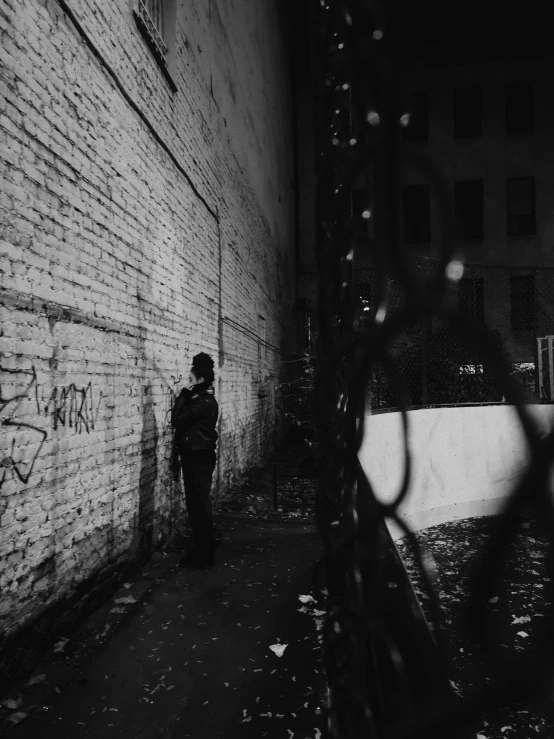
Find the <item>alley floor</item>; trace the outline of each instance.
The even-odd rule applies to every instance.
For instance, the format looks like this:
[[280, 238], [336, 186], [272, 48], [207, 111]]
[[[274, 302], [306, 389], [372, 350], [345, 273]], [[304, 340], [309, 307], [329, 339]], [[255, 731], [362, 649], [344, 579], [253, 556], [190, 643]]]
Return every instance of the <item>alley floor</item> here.
[[183, 570], [178, 567], [179, 553], [158, 554], [68, 641], [61, 640], [25, 684], [4, 697], [2, 713], [12, 739], [34, 739], [39, 736], [87, 739], [118, 737], [137, 739], [190, 737], [215, 739], [267, 737], [273, 739], [318, 739], [326, 696], [319, 638], [323, 612], [314, 600], [312, 567], [321, 554], [321, 544], [312, 521], [267, 521], [239, 515], [220, 514], [217, 521], [225, 536], [213, 568], [202, 570]]
[[[495, 672], [470, 636], [466, 621], [469, 596], [475, 571], [481, 565], [483, 548], [494, 530], [495, 519], [491, 517], [477, 517], [433, 526], [416, 534], [417, 542], [424, 548], [437, 576], [436, 589], [443, 611], [451, 684], [458, 696], [471, 699], [481, 693], [496, 680]], [[493, 595], [487, 605], [492, 636], [506, 656], [514, 658], [519, 653], [534, 655], [550, 643], [548, 623], [552, 600], [552, 579], [547, 556], [549, 545], [536, 520], [531, 517], [523, 522], [493, 580]], [[554, 737], [554, 716], [546, 708], [543, 701], [522, 699], [487, 710], [470, 724], [469, 736], [486, 739]], [[400, 540], [397, 545], [428, 621], [433, 624], [429, 601], [411, 543], [407, 540]]]

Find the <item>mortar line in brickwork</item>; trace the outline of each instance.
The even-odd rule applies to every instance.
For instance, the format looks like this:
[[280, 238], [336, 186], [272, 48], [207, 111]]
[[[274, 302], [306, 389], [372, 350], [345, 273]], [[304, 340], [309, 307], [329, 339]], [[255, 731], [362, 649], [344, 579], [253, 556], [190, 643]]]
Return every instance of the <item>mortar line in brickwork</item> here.
[[[76, 307], [65, 305], [43, 298], [33, 297], [0, 285], [0, 305], [10, 309], [29, 312], [39, 315], [43, 314], [48, 318], [53, 318], [57, 322], [62, 322], [86, 325], [91, 328], [115, 334], [122, 337], [128, 337], [132, 339], [141, 338], [142, 327], [125, 322], [94, 315], [86, 312]], [[167, 325], [151, 322], [154, 327], [167, 329]], [[177, 328], [170, 328], [170, 330], [177, 332]]]
[[108, 74], [127, 103], [139, 117], [146, 126], [155, 140], [160, 145], [170, 158], [174, 165], [187, 181], [196, 196], [202, 203], [215, 220], [219, 223], [219, 213], [208, 202], [200, 192], [189, 175], [169, 147], [157, 132], [155, 128], [144, 113], [127, 92], [116, 73], [89, 36], [65, 0], [55, 0], [75, 28], [93, 55], [99, 62], [101, 66]]
[[271, 349], [279, 354], [283, 353], [281, 349], [270, 343], [261, 339], [259, 336], [245, 326], [225, 316], [222, 318], [222, 322], [231, 325], [231, 327], [241, 333]]

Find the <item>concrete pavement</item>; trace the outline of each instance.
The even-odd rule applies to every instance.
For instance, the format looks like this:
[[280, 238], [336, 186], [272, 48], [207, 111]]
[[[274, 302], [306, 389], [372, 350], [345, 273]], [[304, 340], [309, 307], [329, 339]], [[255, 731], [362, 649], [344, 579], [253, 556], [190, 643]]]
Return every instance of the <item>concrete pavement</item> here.
[[[323, 721], [317, 710], [324, 707], [325, 685], [316, 625], [323, 616], [319, 605], [304, 596], [314, 595], [311, 568], [321, 553], [321, 544], [312, 522], [262, 521], [243, 516], [218, 515], [217, 522], [224, 532], [224, 542], [217, 554], [215, 567], [207, 570], [180, 570], [177, 565], [180, 554], [158, 555], [106, 605], [97, 611], [70, 641], [57, 647], [32, 674], [40, 679], [32, 686], [15, 688], [8, 698], [14, 701], [3, 715], [13, 718], [26, 713], [8, 734], [14, 739], [30, 739], [40, 736], [88, 739], [119, 737], [129, 739], [149, 739], [153, 737], [211, 739], [268, 737], [276, 739], [313, 739], [319, 736]], [[281, 656], [276, 656], [280, 645], [287, 645]]]

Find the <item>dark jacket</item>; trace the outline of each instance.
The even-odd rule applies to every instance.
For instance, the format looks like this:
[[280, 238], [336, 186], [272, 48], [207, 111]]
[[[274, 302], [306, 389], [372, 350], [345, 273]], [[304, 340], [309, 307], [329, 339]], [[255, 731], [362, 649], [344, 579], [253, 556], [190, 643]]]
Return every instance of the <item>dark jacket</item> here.
[[171, 417], [171, 425], [176, 430], [175, 442], [181, 457], [201, 460], [215, 459], [215, 452], [218, 436], [216, 429], [219, 412], [218, 404], [214, 396], [213, 386], [204, 383], [195, 386], [191, 392], [184, 387], [173, 406]]

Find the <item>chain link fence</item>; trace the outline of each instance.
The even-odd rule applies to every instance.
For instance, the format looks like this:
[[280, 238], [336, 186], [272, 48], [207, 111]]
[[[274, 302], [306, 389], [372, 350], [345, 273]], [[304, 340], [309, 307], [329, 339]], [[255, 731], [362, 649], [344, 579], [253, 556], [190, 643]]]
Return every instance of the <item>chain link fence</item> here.
[[[537, 652], [505, 655], [487, 611], [496, 574], [501, 572], [524, 516], [533, 514], [553, 554], [554, 518], [551, 477], [554, 455], [554, 432], [544, 434], [526, 404], [530, 398], [553, 399], [551, 271], [462, 265], [455, 254], [455, 217], [448, 178], [428, 152], [402, 143], [400, 130], [409, 120], [407, 106], [420, 38], [406, 21], [380, 0], [321, 0], [317, 5], [316, 94], [318, 347], [314, 382], [320, 470], [315, 517], [326, 550], [315, 571], [315, 592], [328, 614], [323, 628], [325, 667], [329, 686], [326, 735], [335, 739], [435, 739], [467, 737], [468, 723], [493, 706], [500, 709], [523, 697], [550, 704], [554, 681], [552, 629], [544, 632]], [[403, 501], [411, 494], [413, 450], [409, 433], [407, 408], [414, 405], [501, 402], [503, 398], [514, 407], [526, 439], [531, 461], [508, 495], [470, 583], [463, 628], [492, 665], [496, 679], [472, 697], [457, 698], [448, 680], [448, 649], [442, 609], [423, 551], [400, 512]], [[402, 426], [404, 471], [395, 499], [385, 503], [361, 468], [357, 455], [363, 441], [367, 403], [376, 408], [398, 408]], [[438, 205], [440, 241], [436, 261], [410, 258], [400, 235], [402, 169], [412, 167], [425, 176]], [[384, 519], [393, 520], [413, 542], [416, 561], [435, 626], [432, 637]], [[351, 195], [363, 173], [368, 173], [369, 203], [362, 215], [373, 219], [373, 235], [364, 239], [373, 269], [361, 267], [359, 236]]]
[[[520, 386], [525, 399], [530, 402], [554, 400], [552, 376], [552, 338], [554, 334], [554, 269], [541, 268], [490, 266], [459, 263], [456, 279], [452, 280], [448, 297], [453, 308], [461, 310], [476, 327], [485, 328], [498, 339], [512, 368], [512, 376]], [[475, 343], [464, 339], [430, 311], [416, 319], [396, 337], [390, 349], [407, 393], [406, 406], [423, 406], [439, 404], [498, 403], [505, 399], [494, 370]], [[375, 304], [377, 274], [369, 267], [354, 268], [355, 282], [360, 302], [359, 328], [374, 317], [379, 307]], [[391, 409], [396, 405], [389, 379], [383, 367], [375, 363], [370, 378], [371, 409]], [[438, 261], [420, 257], [415, 260], [414, 274], [424, 290], [436, 276]], [[392, 278], [387, 280], [387, 315], [391, 316], [405, 306], [406, 302], [398, 283]]]

